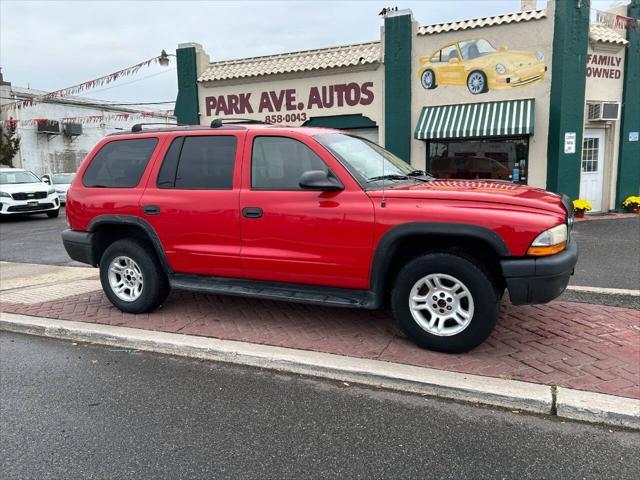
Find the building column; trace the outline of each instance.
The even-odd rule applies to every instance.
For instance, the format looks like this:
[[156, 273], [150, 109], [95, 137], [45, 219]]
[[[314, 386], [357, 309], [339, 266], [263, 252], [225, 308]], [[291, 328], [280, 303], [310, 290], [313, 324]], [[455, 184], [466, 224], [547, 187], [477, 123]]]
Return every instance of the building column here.
[[[582, 143], [584, 120], [586, 72], [586, 57], [588, 45], [590, 0], [559, 0], [555, 2], [553, 50], [552, 60], [548, 147], [547, 152], [547, 190], [564, 193], [573, 199], [578, 198], [580, 185]], [[565, 153], [565, 139], [567, 134], [575, 134], [575, 153]]]
[[174, 112], [179, 124], [192, 125], [199, 125], [199, 112], [198, 89], [197, 83], [198, 75], [197, 55], [196, 48], [200, 47], [197, 43], [180, 44], [176, 52], [177, 75], [178, 91]]
[[[640, 191], [640, 141], [630, 141], [630, 132], [635, 132], [636, 136], [640, 130], [640, 30], [632, 29], [627, 31], [628, 49], [625, 56], [625, 62], [623, 96], [621, 115], [620, 142], [617, 177], [616, 200], [616, 208], [622, 208], [621, 204], [629, 195], [638, 195]], [[633, 0], [629, 6], [627, 16], [640, 19], [640, 0]]]
[[386, 14], [384, 22], [384, 75], [385, 80], [384, 93], [384, 130], [385, 148], [393, 153], [408, 163], [411, 163], [411, 137], [412, 133], [411, 116], [411, 77], [412, 43], [412, 14], [410, 10], [402, 10]]

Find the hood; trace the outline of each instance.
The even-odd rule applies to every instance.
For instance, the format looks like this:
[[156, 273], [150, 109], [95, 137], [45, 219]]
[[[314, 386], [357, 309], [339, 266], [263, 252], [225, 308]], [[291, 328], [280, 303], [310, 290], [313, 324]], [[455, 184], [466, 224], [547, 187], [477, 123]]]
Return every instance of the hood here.
[[0, 191], [7, 192], [7, 193], [30, 192], [48, 191], [52, 187], [49, 185], [42, 182], [34, 182], [32, 183], [4, 184], [0, 184]]
[[518, 67], [531, 65], [539, 62], [536, 57], [536, 52], [532, 51], [510, 51], [502, 52], [498, 51], [478, 58], [478, 59], [491, 60], [496, 63], [501, 63], [509, 66]]
[[[566, 214], [561, 195], [549, 192], [541, 189], [504, 181], [486, 180], [467, 180], [435, 179], [427, 182], [386, 188], [383, 195], [387, 198], [436, 199], [480, 202], [527, 207], [557, 213]], [[371, 190], [367, 192], [371, 197], [382, 197], [382, 190]]]
[[70, 184], [54, 184], [52, 185], [56, 192], [61, 192], [66, 193], [68, 190], [70, 186]]

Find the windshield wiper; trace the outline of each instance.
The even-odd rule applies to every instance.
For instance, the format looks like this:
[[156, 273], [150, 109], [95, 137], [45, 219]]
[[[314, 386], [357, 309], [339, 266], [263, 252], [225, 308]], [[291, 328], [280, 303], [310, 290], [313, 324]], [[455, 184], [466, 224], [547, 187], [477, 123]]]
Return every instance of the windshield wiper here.
[[372, 177], [368, 179], [367, 178], [367, 183], [383, 180], [408, 180], [411, 178], [405, 175], [391, 174], [387, 174], [389, 175], [384, 175]]
[[411, 174], [414, 172], [410, 172], [410, 173], [406, 175], [392, 174], [378, 176], [367, 179], [367, 183], [383, 180], [414, 180], [422, 182], [427, 182], [427, 179], [420, 178]]

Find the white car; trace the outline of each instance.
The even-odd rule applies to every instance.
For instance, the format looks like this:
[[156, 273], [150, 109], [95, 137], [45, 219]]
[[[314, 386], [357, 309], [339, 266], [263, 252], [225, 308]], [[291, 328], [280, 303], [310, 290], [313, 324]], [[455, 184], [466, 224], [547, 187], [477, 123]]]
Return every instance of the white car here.
[[0, 215], [29, 214], [44, 213], [51, 219], [59, 216], [60, 203], [58, 195], [53, 187], [43, 182], [33, 173], [22, 169], [10, 168], [0, 168]]
[[55, 173], [50, 175], [47, 174], [42, 176], [42, 180], [52, 186], [55, 190], [59, 197], [61, 204], [66, 204], [66, 200], [67, 192], [75, 176], [75, 173]]

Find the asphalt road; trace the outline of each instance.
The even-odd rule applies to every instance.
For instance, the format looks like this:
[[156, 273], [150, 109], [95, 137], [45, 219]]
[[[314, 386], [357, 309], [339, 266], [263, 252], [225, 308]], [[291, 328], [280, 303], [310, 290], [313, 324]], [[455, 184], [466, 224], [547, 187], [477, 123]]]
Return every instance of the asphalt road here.
[[[601, 220], [576, 223], [573, 234], [579, 243], [580, 257], [575, 273], [570, 282], [571, 285], [625, 289], [640, 289], [640, 254], [638, 247], [640, 240], [640, 217]], [[5, 218], [0, 219], [0, 260], [19, 262], [74, 266], [83, 266], [69, 259], [61, 243], [60, 234], [67, 227], [63, 209], [57, 219], [48, 219], [45, 215]], [[560, 298], [567, 300], [640, 308], [640, 299], [636, 297], [587, 293], [567, 292]]]
[[0, 463], [3, 479], [35, 479], [314, 478], [535, 478], [637, 478], [640, 464], [638, 453], [639, 433], [489, 409], [287, 375], [243, 367], [143, 353], [129, 353], [106, 348], [2, 332], [0, 339]]

